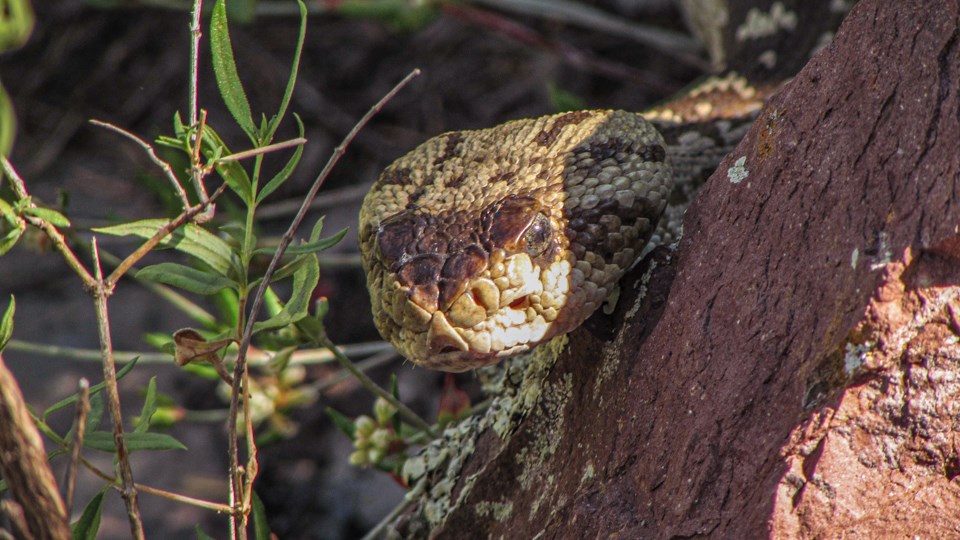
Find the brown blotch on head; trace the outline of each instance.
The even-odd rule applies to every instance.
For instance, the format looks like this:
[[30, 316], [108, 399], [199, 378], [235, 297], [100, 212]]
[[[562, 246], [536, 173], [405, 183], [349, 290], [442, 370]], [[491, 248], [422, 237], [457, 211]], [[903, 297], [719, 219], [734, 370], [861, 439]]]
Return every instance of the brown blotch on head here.
[[390, 185], [401, 185], [409, 183], [410, 177], [411, 169], [407, 167], [388, 167], [379, 177], [376, 184], [377, 186]]
[[467, 180], [467, 176], [463, 174], [459, 174], [445, 181], [445, 187], [449, 189], [456, 189], [462, 186], [465, 181]]
[[460, 132], [452, 132], [444, 135], [444, 147], [434, 160], [433, 164], [435, 167], [440, 165], [445, 161], [451, 158], [459, 156], [461, 153], [461, 144], [465, 136]]
[[476, 245], [469, 245], [462, 252], [454, 254], [447, 259], [441, 271], [441, 276], [445, 278], [459, 280], [465, 280], [473, 277], [479, 274], [487, 265], [487, 256], [486, 252]]
[[401, 265], [397, 273], [398, 280], [402, 286], [407, 287], [409, 298], [425, 309], [429, 310], [436, 309], [439, 295], [438, 282], [443, 260], [439, 255], [419, 255], [410, 259]]
[[511, 195], [491, 205], [481, 213], [481, 223], [488, 249], [497, 248], [502, 248], [512, 251], [518, 247], [518, 243], [539, 212], [541, 206], [533, 197]]
[[590, 111], [575, 111], [556, 116], [549, 128], [543, 130], [536, 135], [534, 142], [544, 147], [549, 147], [556, 141], [565, 126], [578, 124], [585, 119], [591, 116]]
[[423, 216], [418, 215], [411, 211], [403, 211], [382, 221], [377, 232], [376, 245], [384, 260], [392, 264], [402, 261], [410, 249], [426, 227], [427, 223]]

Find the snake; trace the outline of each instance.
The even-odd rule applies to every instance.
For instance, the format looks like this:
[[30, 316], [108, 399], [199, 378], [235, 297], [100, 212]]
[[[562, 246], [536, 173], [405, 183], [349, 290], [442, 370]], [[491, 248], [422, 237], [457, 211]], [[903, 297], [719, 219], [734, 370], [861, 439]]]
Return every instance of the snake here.
[[364, 197], [359, 217], [360, 250], [376, 328], [404, 357], [423, 367], [456, 373], [493, 364], [574, 330], [619, 291], [618, 282], [639, 259], [652, 239], [659, 244], [676, 238], [682, 211], [702, 182], [743, 135], [761, 103], [758, 93], [737, 77], [712, 80], [666, 106], [640, 113], [617, 110], [583, 110], [510, 121], [491, 128], [443, 133], [429, 139], [385, 168]]

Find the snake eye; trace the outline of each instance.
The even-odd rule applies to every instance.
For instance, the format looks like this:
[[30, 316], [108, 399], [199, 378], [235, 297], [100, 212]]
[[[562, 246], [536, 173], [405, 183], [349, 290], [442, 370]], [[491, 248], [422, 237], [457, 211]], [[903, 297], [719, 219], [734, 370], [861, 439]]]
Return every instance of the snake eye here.
[[553, 238], [553, 230], [549, 218], [542, 214], [538, 214], [524, 233], [524, 238], [526, 246], [526, 252], [532, 257], [536, 257], [542, 255], [549, 247]]

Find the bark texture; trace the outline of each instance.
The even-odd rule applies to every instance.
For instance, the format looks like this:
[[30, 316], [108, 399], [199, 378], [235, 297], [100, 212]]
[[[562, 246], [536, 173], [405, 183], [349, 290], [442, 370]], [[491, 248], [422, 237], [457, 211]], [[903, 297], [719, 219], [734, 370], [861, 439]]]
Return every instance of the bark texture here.
[[543, 384], [541, 399], [513, 435], [503, 442], [492, 431], [482, 435], [453, 495], [461, 500], [433, 536], [440, 538], [483, 536], [511, 538], [788, 538], [960, 537], [960, 267], [960, 55], [958, 2], [862, 0], [854, 7], [835, 39], [768, 103], [749, 135], [718, 169], [685, 217], [685, 235], [676, 253], [658, 250], [626, 282], [616, 313], [600, 322], [618, 330], [609, 341], [579, 329]]
[[7, 483], [9, 490], [16, 502], [4, 501], [3, 509], [11, 522], [18, 538], [42, 540], [65, 540], [71, 538], [66, 510], [58, 492], [56, 482], [49, 467], [40, 435], [35, 426], [16, 380], [0, 357], [0, 475]]

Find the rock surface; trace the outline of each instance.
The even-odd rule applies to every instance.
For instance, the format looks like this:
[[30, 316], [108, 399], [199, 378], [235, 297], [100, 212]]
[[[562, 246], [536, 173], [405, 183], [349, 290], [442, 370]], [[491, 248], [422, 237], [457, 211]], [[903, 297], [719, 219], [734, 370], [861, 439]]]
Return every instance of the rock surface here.
[[578, 329], [543, 384], [540, 401], [506, 441], [489, 430], [481, 436], [453, 494], [462, 499], [433, 537], [575, 538], [774, 538], [960, 537], [960, 269], [960, 10], [956, 2], [862, 0], [855, 6], [833, 42], [769, 103], [746, 138], [718, 169], [685, 217], [685, 235], [676, 253], [658, 249], [625, 282], [617, 311], [603, 323], [618, 330], [610, 341]]

